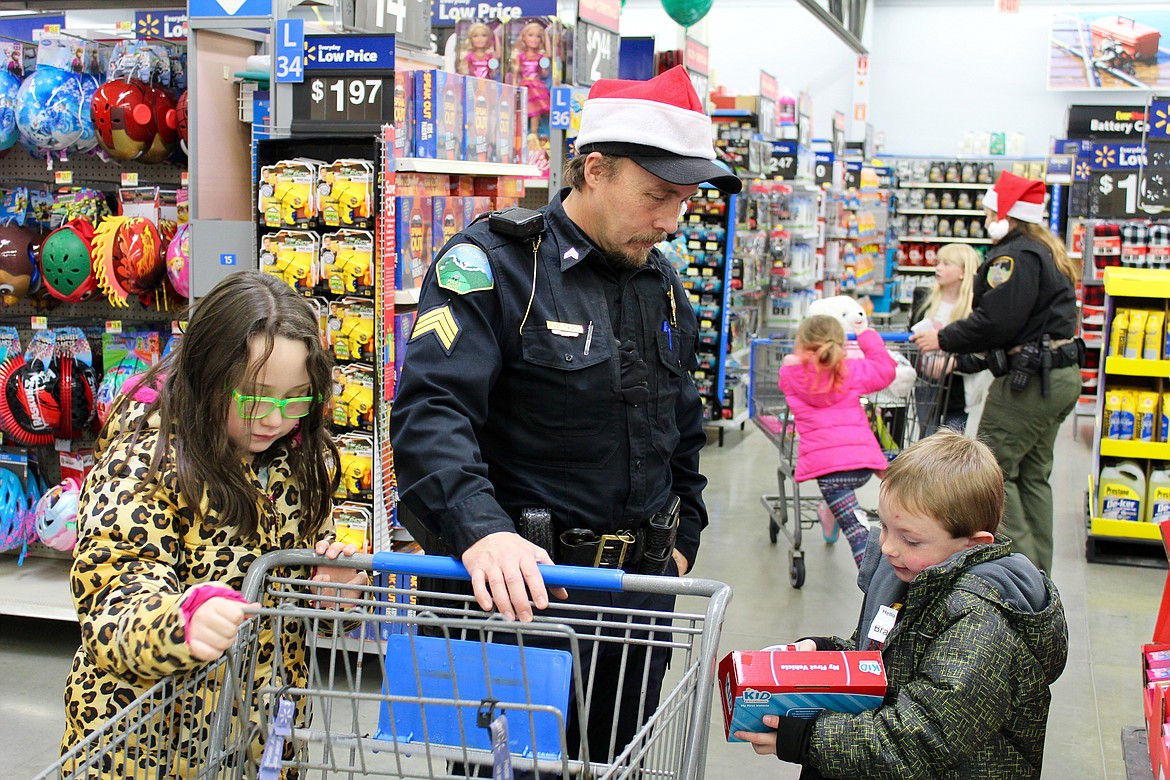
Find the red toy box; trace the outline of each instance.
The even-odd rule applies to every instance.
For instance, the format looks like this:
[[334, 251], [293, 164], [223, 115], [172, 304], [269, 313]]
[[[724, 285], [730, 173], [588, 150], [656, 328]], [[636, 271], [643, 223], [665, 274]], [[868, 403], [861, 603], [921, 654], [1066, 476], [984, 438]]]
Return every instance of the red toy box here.
[[1160, 33], [1157, 29], [1122, 16], [1114, 16], [1097, 19], [1090, 26], [1093, 48], [1096, 53], [1102, 53], [1105, 43], [1112, 41], [1119, 43], [1134, 60], [1156, 59], [1160, 40]]
[[766, 715], [784, 715], [798, 717], [813, 717], [823, 709], [854, 713], [881, 706], [887, 685], [880, 652], [874, 651], [733, 651], [719, 663], [718, 674], [727, 741], [742, 741], [733, 736], [736, 731], [760, 732], [768, 730], [761, 719]]

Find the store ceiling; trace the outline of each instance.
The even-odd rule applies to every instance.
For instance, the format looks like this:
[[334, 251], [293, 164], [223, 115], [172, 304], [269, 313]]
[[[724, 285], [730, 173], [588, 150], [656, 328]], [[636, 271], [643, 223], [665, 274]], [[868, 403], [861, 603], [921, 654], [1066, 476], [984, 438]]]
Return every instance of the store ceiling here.
[[797, 0], [797, 2], [808, 10], [858, 54], [868, 54], [861, 42], [867, 0]]

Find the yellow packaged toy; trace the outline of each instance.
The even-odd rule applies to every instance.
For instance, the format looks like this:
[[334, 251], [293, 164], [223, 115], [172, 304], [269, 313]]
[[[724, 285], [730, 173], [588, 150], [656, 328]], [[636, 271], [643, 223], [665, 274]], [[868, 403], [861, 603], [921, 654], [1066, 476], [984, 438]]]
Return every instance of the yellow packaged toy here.
[[262, 237], [259, 257], [261, 270], [279, 277], [295, 289], [311, 296], [320, 280], [319, 253], [319, 240], [316, 234], [310, 231], [282, 230]]
[[331, 309], [330, 328], [332, 332], [334, 358], [343, 361], [372, 361], [374, 356], [374, 344], [375, 322], [373, 301], [369, 299], [348, 297], [332, 303]]
[[264, 166], [260, 169], [259, 182], [259, 209], [264, 225], [268, 227], [309, 227], [319, 213], [316, 192], [318, 162], [308, 160], [284, 160], [270, 166]]
[[336, 232], [323, 234], [321, 238], [322, 245], [321, 254], [322, 280], [329, 292], [335, 295], [350, 293], [369, 295], [373, 293], [374, 236], [371, 232], [363, 230], [341, 230]]
[[340, 159], [320, 168], [317, 192], [320, 199], [319, 210], [322, 222], [327, 226], [364, 228], [371, 227], [374, 198], [374, 165], [367, 159]]

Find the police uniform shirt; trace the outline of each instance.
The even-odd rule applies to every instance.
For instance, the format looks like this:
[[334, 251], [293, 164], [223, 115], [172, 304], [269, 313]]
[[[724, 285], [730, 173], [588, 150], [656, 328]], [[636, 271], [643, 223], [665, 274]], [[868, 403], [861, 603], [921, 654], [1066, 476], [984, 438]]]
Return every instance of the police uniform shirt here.
[[951, 353], [966, 354], [1000, 348], [1004, 349], [1039, 340], [1046, 332], [1052, 340], [1072, 338], [1075, 333], [1076, 311], [1075, 287], [1057, 267], [1047, 246], [1014, 231], [988, 250], [987, 258], [978, 269], [973, 290], [973, 311], [968, 317], [942, 328], [938, 334], [940, 349]]
[[567, 190], [542, 210], [546, 222], [534, 263], [534, 242], [492, 233], [485, 219], [470, 226], [448, 243], [426, 276], [393, 407], [391, 425], [397, 480], [403, 502], [458, 555], [489, 532], [512, 531], [523, 508], [551, 508], [555, 529], [589, 528], [599, 533], [635, 527], [664, 506], [672, 491], [683, 501], [676, 547], [693, 565], [707, 514], [700, 494], [707, 481], [698, 471], [699, 452], [707, 441], [702, 426], [702, 403], [687, 369], [695, 367], [696, 318], [675, 270], [655, 250], [643, 269], [616, 272], [563, 210]]

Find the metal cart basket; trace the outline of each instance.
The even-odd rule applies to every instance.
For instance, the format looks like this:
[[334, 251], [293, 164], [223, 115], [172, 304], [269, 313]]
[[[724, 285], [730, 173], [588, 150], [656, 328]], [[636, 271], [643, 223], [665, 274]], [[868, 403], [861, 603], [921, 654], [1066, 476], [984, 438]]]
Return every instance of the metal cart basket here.
[[[784, 356], [793, 353], [794, 339], [758, 338], [751, 343], [749, 403], [752, 421], [775, 446], [779, 454], [776, 492], [762, 495], [761, 502], [767, 511], [769, 539], [774, 545], [782, 532], [789, 542], [788, 558], [790, 583], [795, 589], [803, 586], [806, 574], [802, 533], [819, 525], [816, 508], [822, 498], [814, 482], [798, 483], [795, 479], [799, 440], [795, 418], [778, 383], [779, 372]], [[943, 352], [920, 354], [906, 333], [881, 333], [883, 340], [901, 365], [914, 366], [917, 376], [913, 390], [900, 394], [887, 389], [862, 398], [874, 434], [889, 459], [937, 424], [941, 410], [946, 408], [950, 360]]]
[[[479, 609], [466, 586], [467, 572], [455, 559], [395, 553], [356, 555], [341, 563], [374, 572], [373, 584], [343, 591], [286, 574], [332, 563], [308, 550], [270, 552], [252, 564], [242, 589], [247, 599], [264, 603], [246, 623], [226, 656], [194, 673], [165, 679], [123, 709], [38, 778], [144, 777], [163, 778], [489, 777], [506, 762], [523, 777], [703, 778], [717, 645], [731, 588], [713, 580], [626, 574], [621, 570], [541, 565], [548, 587], [675, 596], [675, 612], [557, 602], [529, 623], [511, 622]], [[617, 680], [644, 690], [651, 653], [672, 652], [672, 663], [656, 710], [637, 712], [639, 728], [629, 744], [615, 744], [614, 733], [621, 712], [596, 712], [593, 721], [609, 729], [608, 751], [592, 755], [585, 730], [598, 678], [616, 672]], [[308, 653], [291, 652], [276, 636], [307, 636]], [[148, 764], [145, 774], [129, 770]]]

